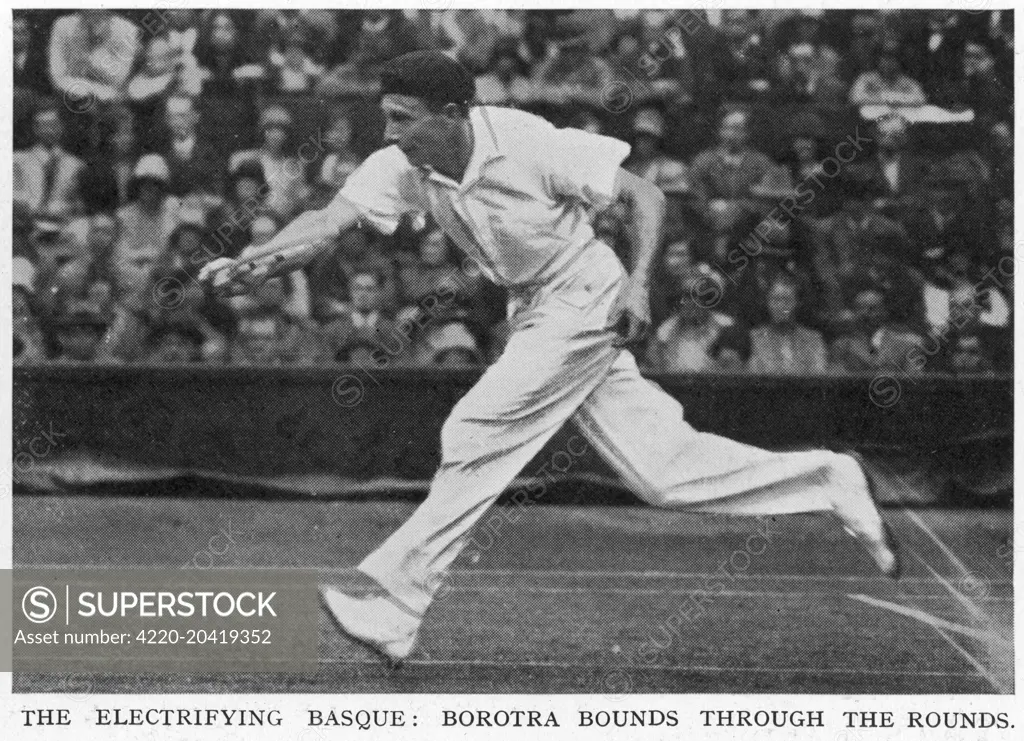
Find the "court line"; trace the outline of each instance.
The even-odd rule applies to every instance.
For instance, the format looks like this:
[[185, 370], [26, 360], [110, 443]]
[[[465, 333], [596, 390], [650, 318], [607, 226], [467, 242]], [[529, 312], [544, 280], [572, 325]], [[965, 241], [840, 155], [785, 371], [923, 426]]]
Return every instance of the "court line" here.
[[[576, 662], [546, 661], [528, 661], [506, 662], [481, 659], [408, 659], [402, 662], [402, 666], [466, 666], [497, 669], [522, 667], [585, 670], [610, 673], [618, 671], [637, 670], [650, 670], [676, 672], [762, 673], [859, 675], [882, 676], [931, 677], [982, 678], [979, 674], [970, 672], [877, 670], [861, 668], [816, 667], [727, 667], [703, 665], [653, 664], [588, 664]], [[321, 658], [318, 663], [329, 666], [336, 665], [384, 666], [380, 660], [368, 659]]]
[[983, 611], [974, 600], [963, 594], [937, 572], [914, 550], [910, 549], [912, 554], [947, 590], [959, 602], [978, 620], [986, 625], [993, 634], [1002, 636], [995, 623], [988, 614]]
[[861, 594], [847, 594], [848, 597], [880, 608], [889, 610], [918, 620], [934, 627], [939, 627], [987, 642], [995, 642], [1012, 649], [1013, 644], [991, 633], [960, 625], [932, 615], [924, 611]]
[[[722, 573], [657, 571], [512, 569], [457, 569], [449, 572], [454, 575], [478, 575], [487, 577], [518, 576], [563, 578], [569, 576], [585, 578], [666, 579], [721, 579]], [[733, 576], [738, 580], [747, 580], [817, 582], [875, 582], [892, 585], [891, 578], [881, 575], [772, 574], [756, 572]], [[180, 569], [182, 573], [250, 570], [257, 571], [310, 571], [322, 574], [336, 574], [357, 573], [357, 567], [302, 567], [285, 565], [279, 566], [236, 566], [227, 565], [201, 569]], [[178, 569], [181, 564], [134, 566], [116, 566], [65, 564], [20, 564], [15, 564], [14, 569], [91, 570], [142, 571], [162, 569]], [[934, 578], [903, 576], [898, 583], [940, 584]], [[1012, 579], [996, 579], [985, 582], [993, 586], [1012, 586]]]
[[948, 635], [946, 631], [937, 626], [933, 626], [940, 635], [970, 663], [974, 666], [977, 671], [984, 676], [995, 689], [1002, 694], [1012, 694], [1012, 690], [1004, 684], [972, 655], [968, 652]]

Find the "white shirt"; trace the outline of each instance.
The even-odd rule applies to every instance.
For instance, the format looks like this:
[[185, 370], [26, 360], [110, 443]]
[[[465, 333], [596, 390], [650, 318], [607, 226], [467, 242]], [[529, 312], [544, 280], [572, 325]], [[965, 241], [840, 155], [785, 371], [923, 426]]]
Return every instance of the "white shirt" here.
[[517, 110], [478, 105], [469, 111], [475, 147], [461, 184], [427, 168], [413, 167], [398, 146], [389, 146], [371, 155], [348, 179], [338, 196], [352, 203], [376, 229], [393, 234], [402, 215], [430, 213], [443, 230], [473, 260], [490, 280], [501, 285], [516, 286], [546, 283], [565, 272], [595, 238], [586, 211], [588, 205], [600, 204], [612, 199], [617, 171], [630, 150], [628, 143], [574, 129], [558, 129], [540, 117]]

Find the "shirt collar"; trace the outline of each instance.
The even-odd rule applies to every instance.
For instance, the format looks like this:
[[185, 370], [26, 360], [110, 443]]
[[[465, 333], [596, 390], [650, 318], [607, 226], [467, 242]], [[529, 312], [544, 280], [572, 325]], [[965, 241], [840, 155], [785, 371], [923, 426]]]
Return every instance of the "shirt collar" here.
[[470, 109], [469, 119], [474, 141], [474, 147], [461, 184], [430, 168], [425, 169], [426, 177], [449, 187], [455, 187], [464, 191], [481, 179], [484, 167], [491, 161], [507, 156], [501, 149], [497, 134], [492, 123], [483, 107], [476, 106]]

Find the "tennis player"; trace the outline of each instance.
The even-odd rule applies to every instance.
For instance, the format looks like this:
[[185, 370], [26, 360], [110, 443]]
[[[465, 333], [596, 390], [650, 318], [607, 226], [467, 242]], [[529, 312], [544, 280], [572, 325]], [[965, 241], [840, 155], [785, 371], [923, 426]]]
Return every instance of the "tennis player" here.
[[[873, 501], [870, 484], [858, 458], [826, 451], [773, 453], [692, 429], [679, 403], [640, 374], [629, 346], [642, 338], [650, 323], [649, 290], [666, 202], [659, 189], [620, 167], [631, 148], [619, 140], [572, 129], [559, 129], [540, 117], [516, 110], [473, 105], [475, 80], [462, 66], [439, 52], [408, 53], [389, 62], [380, 75], [386, 146], [367, 158], [326, 208], [301, 215], [260, 251], [261, 259], [215, 259], [200, 276], [223, 293], [238, 293], [307, 262], [331, 238], [362, 223], [391, 234], [404, 214], [429, 214], [492, 281], [508, 288], [510, 335], [505, 351], [455, 407], [440, 432], [442, 460], [425, 501], [404, 524], [358, 566], [380, 589], [358, 598], [328, 586], [321, 591], [325, 605], [344, 632], [397, 662], [413, 652], [419, 627], [435, 593], [481, 517], [559, 428], [571, 418], [640, 498], [658, 507], [740, 515], [832, 512], [866, 548], [883, 572], [896, 578], [900, 569], [894, 543]], [[609, 246], [594, 237], [587, 211], [617, 199], [629, 201], [632, 215], [632, 271], [628, 273]]]

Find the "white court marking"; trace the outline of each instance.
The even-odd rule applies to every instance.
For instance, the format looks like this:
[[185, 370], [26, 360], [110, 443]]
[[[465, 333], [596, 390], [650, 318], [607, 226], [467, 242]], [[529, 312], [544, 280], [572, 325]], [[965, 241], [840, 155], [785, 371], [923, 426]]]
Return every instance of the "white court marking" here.
[[1013, 644], [988, 632], [960, 625], [934, 616], [924, 611], [861, 594], [847, 594], [851, 598], [857, 600], [913, 618], [932, 626], [971, 637], [989, 643], [994, 642], [1003, 645], [1012, 649]]

